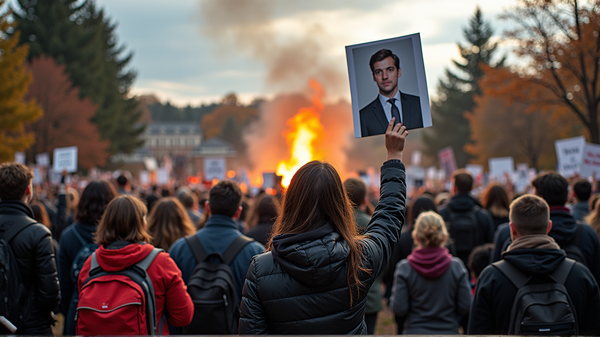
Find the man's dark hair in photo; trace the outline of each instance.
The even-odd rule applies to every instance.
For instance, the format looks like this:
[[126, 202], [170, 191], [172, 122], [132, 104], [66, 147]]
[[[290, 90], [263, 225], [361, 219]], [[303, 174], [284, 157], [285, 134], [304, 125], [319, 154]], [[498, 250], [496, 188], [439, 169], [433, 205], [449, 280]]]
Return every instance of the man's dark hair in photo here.
[[362, 204], [366, 196], [366, 184], [359, 178], [348, 178], [343, 184], [347, 194], [351, 202], [355, 208]]
[[564, 206], [568, 199], [568, 183], [566, 179], [558, 173], [552, 171], [539, 174], [532, 182], [532, 185], [535, 189], [535, 194], [541, 197], [547, 202], [549, 206]]
[[454, 185], [459, 193], [469, 193], [472, 189], [474, 180], [471, 174], [465, 169], [459, 169], [453, 173], [452, 178], [454, 182]]
[[387, 58], [388, 57], [392, 57], [393, 60], [397, 69], [400, 69], [400, 62], [398, 56], [392, 53], [392, 51], [388, 49], [381, 49], [371, 56], [369, 63], [370, 68], [373, 73], [374, 71], [374, 64]]
[[211, 189], [209, 193], [209, 205], [211, 214], [215, 214], [233, 217], [241, 204], [242, 192], [236, 183], [226, 180], [222, 180], [213, 187]]
[[22, 198], [26, 189], [33, 178], [33, 174], [30, 168], [22, 164], [14, 162], [0, 163], [0, 200], [18, 200]]
[[125, 177], [122, 173], [117, 179], [116, 181], [120, 188], [124, 188], [127, 185], [128, 181], [127, 177]]

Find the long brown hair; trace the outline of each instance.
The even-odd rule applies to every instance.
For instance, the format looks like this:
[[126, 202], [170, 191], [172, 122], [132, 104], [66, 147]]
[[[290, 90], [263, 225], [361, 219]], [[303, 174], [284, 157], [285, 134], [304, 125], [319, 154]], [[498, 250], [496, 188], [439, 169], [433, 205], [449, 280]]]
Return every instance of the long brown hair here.
[[[357, 293], [363, 284], [359, 278], [359, 272], [370, 272], [362, 264], [363, 250], [354, 221], [353, 208], [344, 190], [341, 179], [334, 167], [330, 164], [318, 161], [311, 161], [300, 168], [293, 177], [283, 200], [280, 213], [274, 225], [273, 236], [280, 234], [293, 233], [305, 233], [316, 229], [328, 223], [342, 236], [349, 248], [347, 279], [351, 306], [353, 302], [353, 295], [352, 286], [355, 285]], [[267, 245], [267, 249], [271, 250], [272, 239]]]
[[185, 236], [190, 235], [195, 233], [195, 228], [185, 209], [179, 200], [173, 197], [161, 198], [154, 206], [148, 218], [148, 230], [153, 237], [152, 244], [156, 247], [163, 248], [166, 252], [174, 242], [178, 239]]
[[505, 189], [502, 185], [495, 183], [488, 186], [483, 193], [482, 198], [482, 203], [485, 208], [494, 216], [499, 217], [508, 217], [510, 204], [509, 200], [508, 195]]
[[142, 201], [135, 197], [127, 195], [122, 195], [112, 200], [107, 206], [98, 226], [95, 242], [99, 245], [108, 245], [117, 241], [125, 241], [133, 243], [138, 242], [149, 242], [151, 237], [145, 229], [145, 222], [144, 218], [147, 213], [147, 209], [145, 205]]

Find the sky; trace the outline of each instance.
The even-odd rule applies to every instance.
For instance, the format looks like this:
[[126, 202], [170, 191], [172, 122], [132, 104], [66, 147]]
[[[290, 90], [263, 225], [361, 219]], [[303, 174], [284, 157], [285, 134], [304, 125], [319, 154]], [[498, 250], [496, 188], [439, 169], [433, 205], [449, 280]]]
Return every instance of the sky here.
[[232, 92], [236, 93], [242, 102], [249, 102], [258, 97], [269, 99], [280, 93], [298, 92], [304, 89], [309, 78], [315, 78], [323, 83], [329, 98], [349, 100], [350, 95], [345, 52], [345, 46], [415, 33], [421, 34], [428, 89], [430, 96], [435, 94], [435, 89], [446, 68], [452, 68], [452, 60], [460, 59], [456, 43], [465, 41], [461, 33], [478, 5], [499, 36], [505, 24], [496, 17], [504, 10], [514, 4], [514, 0], [421, 0], [373, 0], [369, 1], [347, 0], [313, 0], [295, 1], [273, 0], [97, 0], [97, 4], [118, 25], [116, 31], [119, 43], [125, 46], [125, 50], [134, 54], [130, 65], [138, 74], [132, 88], [132, 94], [154, 94], [162, 101], [181, 106], [213, 102]]

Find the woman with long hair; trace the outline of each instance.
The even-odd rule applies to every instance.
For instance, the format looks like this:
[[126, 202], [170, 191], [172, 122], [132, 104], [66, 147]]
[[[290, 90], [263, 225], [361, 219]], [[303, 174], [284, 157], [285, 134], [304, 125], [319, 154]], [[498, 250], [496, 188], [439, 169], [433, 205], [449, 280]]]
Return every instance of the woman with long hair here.
[[499, 225], [509, 222], [509, 206], [510, 204], [508, 195], [505, 188], [501, 185], [496, 183], [494, 184], [490, 184], [484, 191], [482, 195], [482, 205], [491, 213], [494, 224], [494, 230], [498, 228]]
[[60, 248], [58, 256], [58, 275], [60, 283], [61, 295], [61, 300], [60, 307], [65, 317], [63, 331], [63, 335], [75, 335], [75, 313], [77, 302], [77, 292], [76, 285], [77, 279], [76, 270], [72, 270], [73, 263], [82, 247], [94, 242], [93, 236], [95, 235], [99, 221], [104, 212], [107, 204], [118, 195], [112, 184], [105, 181], [92, 181], [86, 187], [82, 193], [77, 208], [75, 216], [75, 222], [64, 230], [61, 236], [60, 243]]
[[[143, 260], [155, 249], [150, 243], [151, 237], [146, 230], [146, 217], [147, 209], [143, 202], [137, 198], [129, 195], [121, 195], [109, 203], [99, 225], [95, 241], [99, 246], [95, 253], [95, 257], [98, 265], [102, 270], [110, 272], [118, 272], [126, 269]], [[149, 265], [146, 271], [151, 281], [155, 297], [156, 328], [159, 335], [168, 335], [168, 329], [166, 324], [161, 324], [164, 319], [173, 326], [185, 326], [191, 322], [194, 310], [193, 302], [188, 294], [179, 269], [175, 263], [166, 252], [160, 252]], [[121, 307], [107, 299], [99, 308], [81, 306], [78, 311], [77, 333], [87, 335], [106, 335], [123, 334], [125, 327], [129, 327], [138, 322], [128, 321], [126, 317], [116, 317], [107, 310], [103, 312], [102, 308], [116, 310]], [[78, 278], [78, 288], [81, 294], [83, 286], [88, 279], [92, 263], [90, 258], [85, 263]], [[107, 293], [106, 298], [114, 299], [124, 294], [113, 294]], [[81, 329], [90, 326], [97, 328], [93, 331]], [[162, 331], [157, 330], [162, 326]]]
[[148, 218], [148, 230], [152, 238], [151, 243], [156, 247], [168, 251], [171, 245], [178, 239], [182, 237], [194, 234], [196, 230], [185, 209], [179, 200], [173, 197], [167, 197], [159, 200], [154, 206]]
[[381, 169], [380, 201], [364, 236], [358, 236], [353, 217], [353, 209], [337, 172], [332, 165], [318, 161], [309, 162], [300, 168], [293, 177], [283, 200], [280, 215], [275, 224], [274, 235], [268, 245], [268, 252], [254, 257], [248, 270], [244, 287], [241, 305], [240, 334], [365, 334], [367, 330], [364, 320], [365, 298], [371, 285], [384, 268], [398, 239], [403, 222], [406, 191], [404, 167], [401, 161], [407, 130], [400, 124], [394, 125], [393, 118], [386, 132], [385, 139], [387, 158]]
[[408, 257], [397, 264], [395, 278], [389, 305], [397, 316], [405, 317], [403, 333], [408, 334], [459, 334], [458, 315], [468, 315], [471, 301], [471, 290], [465, 267], [460, 259], [452, 257], [444, 245], [449, 236], [443, 218], [432, 210], [419, 214], [411, 234], [418, 247]]

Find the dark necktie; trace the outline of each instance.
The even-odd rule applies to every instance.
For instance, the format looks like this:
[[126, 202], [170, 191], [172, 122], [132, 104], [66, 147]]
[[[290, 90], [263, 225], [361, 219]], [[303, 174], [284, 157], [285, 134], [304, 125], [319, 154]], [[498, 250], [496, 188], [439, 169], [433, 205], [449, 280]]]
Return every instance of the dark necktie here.
[[394, 117], [395, 117], [395, 124], [399, 123], [401, 121], [398, 108], [394, 103], [396, 99], [394, 98], [392, 98], [388, 100], [389, 104], [390, 102], [392, 107], [391, 110], [391, 116]]

